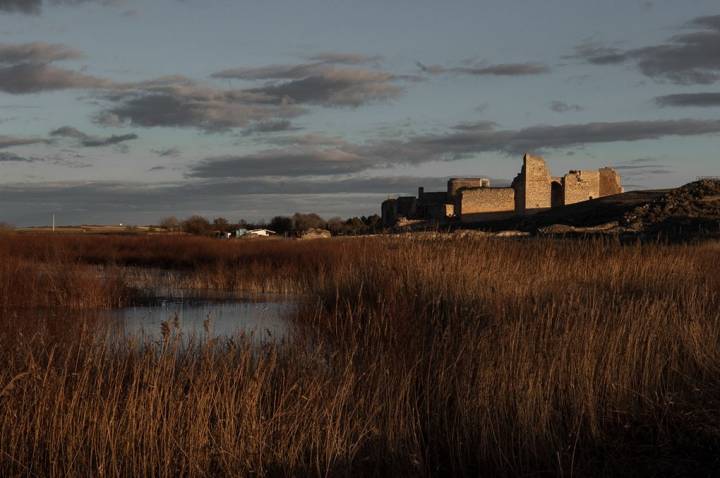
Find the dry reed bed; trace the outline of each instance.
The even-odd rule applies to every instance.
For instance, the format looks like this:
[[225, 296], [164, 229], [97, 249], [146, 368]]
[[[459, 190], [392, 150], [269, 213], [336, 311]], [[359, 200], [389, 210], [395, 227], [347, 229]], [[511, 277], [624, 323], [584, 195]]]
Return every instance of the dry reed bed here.
[[622, 245], [599, 241], [500, 240], [414, 241], [372, 239], [349, 241], [318, 241], [310, 246], [281, 241], [261, 247], [284, 272], [291, 270], [311, 301], [297, 312], [295, 341], [254, 349], [241, 337], [224, 341], [196, 341], [190, 350], [178, 351], [171, 336], [159, 347], [97, 342], [89, 329], [62, 346], [43, 335], [0, 334], [0, 475], [109, 476], [386, 475], [503, 474], [508, 476], [574, 473], [578, 476], [711, 473], [717, 470], [720, 439], [720, 278], [716, 272], [720, 249], [715, 245]]
[[123, 277], [122, 272], [116, 268], [111, 268], [101, 271], [94, 267], [68, 261], [50, 262], [42, 262], [5, 255], [0, 250], [0, 313], [9, 309], [28, 308], [55, 308], [60, 307], [73, 310], [114, 308], [126, 304], [130, 299], [131, 291]]
[[[356, 242], [352, 239], [327, 242], [320, 241], [254, 240], [224, 241], [207, 238], [181, 235], [149, 236], [101, 236], [30, 234], [0, 235], [0, 262], [17, 262], [61, 275], [68, 270], [88, 267], [86, 277], [99, 281], [106, 278], [119, 287], [132, 288], [164, 287], [233, 290], [253, 293], [300, 294], [307, 290], [308, 282], [323, 274], [347, 253], [346, 245]], [[12, 273], [6, 267], [3, 277], [12, 277]], [[95, 272], [87, 266], [96, 266]], [[9, 291], [8, 295], [19, 295]]]

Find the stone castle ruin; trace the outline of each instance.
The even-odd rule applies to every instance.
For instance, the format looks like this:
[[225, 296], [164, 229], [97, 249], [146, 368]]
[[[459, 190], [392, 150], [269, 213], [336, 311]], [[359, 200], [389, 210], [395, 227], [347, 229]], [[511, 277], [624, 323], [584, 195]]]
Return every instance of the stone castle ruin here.
[[425, 192], [423, 187], [418, 188], [418, 196], [403, 196], [382, 202], [382, 218], [384, 226], [392, 226], [402, 219], [430, 220], [440, 222], [457, 221], [466, 223], [508, 218], [512, 216], [528, 214], [623, 192], [620, 175], [612, 168], [572, 171], [561, 177], [552, 177], [543, 157], [524, 154], [522, 168], [509, 187], [491, 187], [489, 178], [453, 178], [448, 181], [447, 191], [435, 192]]

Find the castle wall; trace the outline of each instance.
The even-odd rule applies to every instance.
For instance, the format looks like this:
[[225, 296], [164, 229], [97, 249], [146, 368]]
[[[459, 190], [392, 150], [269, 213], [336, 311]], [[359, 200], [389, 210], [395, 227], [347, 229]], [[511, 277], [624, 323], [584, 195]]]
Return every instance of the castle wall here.
[[564, 205], [572, 204], [600, 197], [600, 171], [586, 171], [572, 171], [563, 177], [564, 193]]
[[457, 203], [456, 210], [457, 214], [463, 222], [469, 222], [500, 218], [510, 216], [514, 214], [515, 204], [515, 190], [512, 188], [480, 188], [476, 189], [468, 189], [460, 191]]
[[554, 208], [559, 207], [564, 205], [564, 196], [563, 179], [559, 177], [553, 177], [551, 183], [551, 207]]
[[441, 204], [435, 204], [428, 206], [427, 211], [427, 215], [429, 219], [434, 220], [442, 221], [446, 220], [454, 215], [454, 205], [449, 203], [445, 203]]
[[381, 205], [381, 211], [382, 223], [384, 227], [390, 227], [394, 225], [397, 221], [397, 199], [388, 199], [383, 201]]
[[398, 198], [385, 200], [381, 205], [381, 212], [382, 222], [384, 226], [389, 227], [394, 226], [400, 217], [409, 218], [413, 218], [417, 216], [417, 199], [412, 196], [403, 196]]
[[523, 159], [524, 163], [521, 172], [512, 184], [516, 192], [515, 211], [520, 214], [530, 213], [536, 210], [548, 209], [552, 206], [551, 197], [551, 177], [547, 166], [542, 157], [525, 154]]
[[619, 194], [623, 192], [620, 175], [613, 168], [605, 167], [599, 170], [600, 178], [600, 186], [599, 195], [600, 197]]
[[531, 214], [535, 212], [594, 199], [604, 196], [623, 193], [620, 176], [613, 168], [602, 168], [598, 170], [571, 171], [563, 177], [552, 177], [546, 163], [542, 157], [524, 154], [522, 170], [514, 179], [510, 188], [490, 188], [490, 179], [477, 177], [473, 178], [451, 178], [447, 184], [447, 191], [425, 192], [423, 187], [418, 187], [418, 197], [408, 196], [386, 201], [382, 205], [383, 224], [394, 223], [400, 218], [442, 221], [452, 218], [459, 219], [463, 222], [475, 222], [507, 217], [517, 214]]
[[416, 198], [412, 196], [402, 196], [397, 199], [397, 205], [396, 212], [397, 216], [401, 216], [407, 218], [414, 218], [417, 214], [418, 202]]
[[490, 187], [490, 180], [486, 178], [451, 178], [448, 182], [447, 191], [448, 197], [454, 197], [458, 193], [461, 188], [471, 188]]
[[446, 191], [434, 192], [424, 192], [424, 190], [418, 199], [419, 206], [428, 206], [446, 203], [448, 199]]

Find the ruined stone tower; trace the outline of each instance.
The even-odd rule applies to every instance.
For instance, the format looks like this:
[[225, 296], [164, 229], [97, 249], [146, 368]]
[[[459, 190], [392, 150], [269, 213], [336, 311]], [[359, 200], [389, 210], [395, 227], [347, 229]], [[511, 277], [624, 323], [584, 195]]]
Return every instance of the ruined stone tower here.
[[596, 170], [573, 170], [563, 176], [552, 177], [543, 157], [524, 154], [522, 170], [513, 181], [511, 187], [491, 187], [489, 178], [478, 177], [452, 178], [447, 182], [447, 191], [425, 192], [424, 187], [419, 188], [417, 197], [407, 196], [386, 200], [382, 205], [383, 224], [393, 226], [399, 218], [436, 221], [440, 223], [450, 221], [458, 221], [470, 223], [503, 219], [517, 215], [531, 214], [552, 208], [558, 208], [603, 197], [622, 193], [621, 177], [616, 170], [607, 167]]
[[623, 193], [624, 189], [621, 184], [621, 178], [615, 169], [607, 167], [599, 169], [600, 178], [599, 191], [599, 196], [601, 197]]
[[542, 157], [525, 154], [523, 158], [523, 165], [521, 171], [514, 181], [512, 186], [515, 191], [515, 212], [519, 214], [525, 214], [551, 208], [551, 177], [547, 165]]

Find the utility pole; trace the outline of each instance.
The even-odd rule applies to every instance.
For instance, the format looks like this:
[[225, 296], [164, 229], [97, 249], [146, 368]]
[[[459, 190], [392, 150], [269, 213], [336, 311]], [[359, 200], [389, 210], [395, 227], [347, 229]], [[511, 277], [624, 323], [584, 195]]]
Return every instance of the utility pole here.
[[55, 232], [55, 214], [52, 214], [52, 232]]

